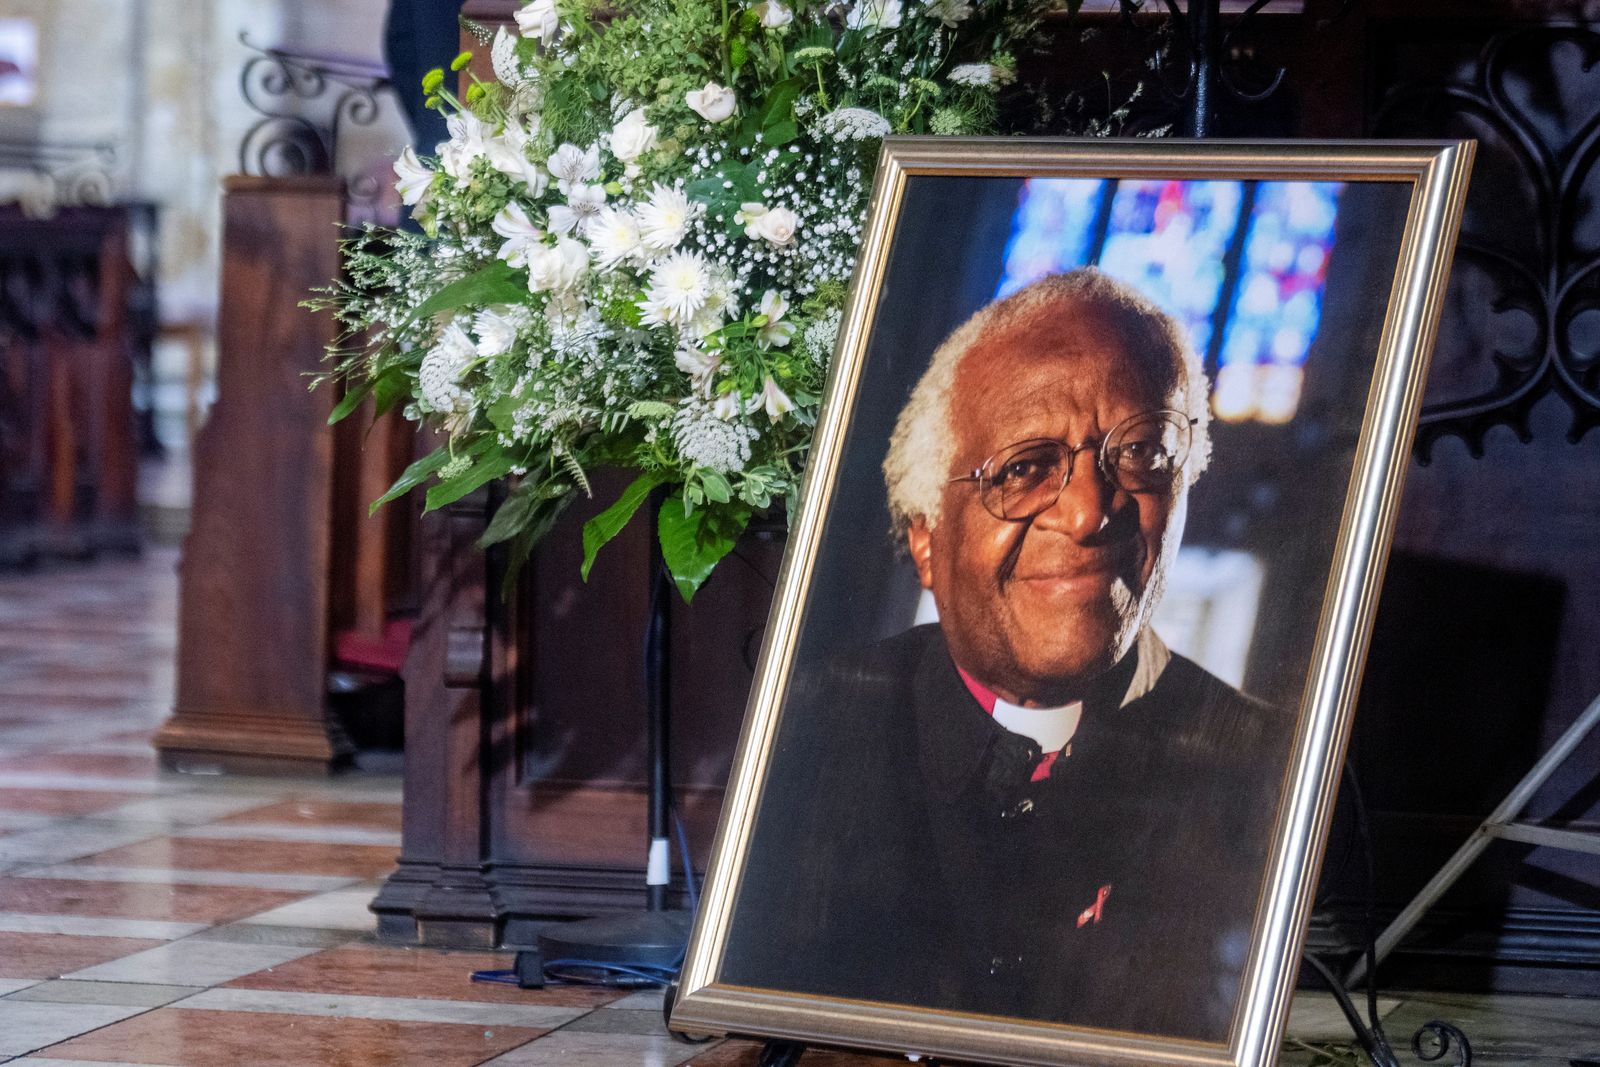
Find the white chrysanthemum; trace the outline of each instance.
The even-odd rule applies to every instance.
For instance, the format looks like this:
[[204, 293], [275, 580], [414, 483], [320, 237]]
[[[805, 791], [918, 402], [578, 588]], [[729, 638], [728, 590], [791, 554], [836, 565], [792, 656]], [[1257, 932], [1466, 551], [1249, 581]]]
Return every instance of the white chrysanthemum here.
[[700, 205], [691, 201], [682, 187], [671, 187], [656, 182], [648, 201], [637, 209], [637, 214], [643, 243], [650, 249], [663, 250], [675, 248], [687, 233], [690, 224], [700, 211]]
[[418, 383], [424, 402], [435, 412], [450, 414], [464, 413], [471, 408], [471, 396], [459, 383], [459, 377], [478, 355], [472, 339], [457, 321], [452, 321], [442, 332], [438, 340], [423, 358], [418, 374]]
[[615, 208], [603, 208], [596, 213], [589, 223], [586, 233], [596, 265], [609, 269], [625, 261], [636, 258], [643, 248], [639, 223], [629, 211]]
[[846, 16], [846, 25], [852, 29], [886, 30], [898, 28], [901, 24], [903, 13], [902, 0], [860, 0]]
[[680, 251], [666, 257], [652, 267], [645, 300], [641, 303], [642, 321], [647, 325], [666, 324], [687, 325], [705, 305], [711, 293], [711, 276], [705, 259], [699, 253]]
[[393, 165], [394, 171], [398, 179], [395, 186], [401, 197], [402, 203], [408, 206], [415, 206], [425, 198], [431, 186], [435, 172], [422, 164], [412, 148], [407, 146]]
[[687, 403], [673, 420], [672, 430], [674, 442], [683, 458], [700, 466], [726, 474], [742, 470], [751, 458], [751, 442], [758, 436], [757, 431], [741, 423], [719, 418], [701, 403]]
[[479, 356], [490, 357], [506, 353], [514, 346], [523, 318], [520, 308], [485, 308], [477, 313], [473, 321], [473, 329], [477, 336], [476, 352]]
[[855, 107], [845, 107], [834, 110], [818, 120], [817, 127], [822, 134], [837, 140], [858, 141], [884, 138], [892, 132], [892, 126], [886, 118], [870, 109]]
[[954, 28], [972, 14], [972, 5], [970, 0], [926, 0], [924, 14], [928, 17], [937, 19], [946, 26]]

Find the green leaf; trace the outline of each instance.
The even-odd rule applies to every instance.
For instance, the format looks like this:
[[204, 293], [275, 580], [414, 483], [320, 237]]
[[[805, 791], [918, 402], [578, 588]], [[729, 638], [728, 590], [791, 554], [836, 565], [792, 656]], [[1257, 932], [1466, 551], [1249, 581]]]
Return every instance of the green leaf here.
[[723, 475], [713, 470], [701, 470], [701, 482], [707, 499], [716, 503], [728, 503], [732, 497], [731, 487]]
[[514, 457], [504, 451], [497, 442], [489, 441], [490, 445], [471, 467], [462, 473], [429, 488], [426, 494], [424, 512], [431, 512], [456, 501], [496, 478], [509, 474], [512, 467], [516, 465]]
[[598, 551], [624, 528], [655, 486], [665, 479], [663, 472], [644, 472], [625, 488], [616, 502], [584, 524], [582, 534], [584, 557], [580, 571], [583, 580], [587, 580]]
[[466, 306], [480, 306], [515, 302], [527, 297], [526, 283], [517, 270], [503, 261], [496, 261], [441, 288], [413, 311], [412, 322], [443, 312]]
[[479, 547], [488, 547], [535, 530], [534, 541], [539, 540], [575, 496], [574, 487], [559, 479], [541, 481], [525, 481], [512, 491], [500, 505], [478, 542]]
[[691, 514], [669, 502], [659, 510], [658, 532], [664, 560], [683, 599], [688, 603], [719, 561], [733, 548], [748, 522], [751, 514], [748, 508], [724, 506], [700, 509]]
[[327, 421], [327, 425], [333, 425], [341, 421], [353, 413], [373, 390], [374, 384], [370, 379], [353, 388], [347, 390], [345, 394], [335, 406], [329, 415]]
[[413, 462], [405, 470], [387, 491], [369, 506], [369, 515], [375, 513], [381, 506], [402, 496], [425, 481], [451, 459], [449, 447], [441, 447], [428, 455]]
[[375, 417], [380, 417], [392, 410], [396, 404], [411, 394], [411, 379], [399, 369], [392, 372], [384, 374], [374, 380]]

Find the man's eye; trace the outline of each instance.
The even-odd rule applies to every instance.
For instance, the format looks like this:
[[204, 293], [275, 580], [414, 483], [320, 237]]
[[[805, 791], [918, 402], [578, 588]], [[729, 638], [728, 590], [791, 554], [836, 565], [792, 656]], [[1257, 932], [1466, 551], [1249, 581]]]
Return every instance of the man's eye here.
[[994, 483], [998, 485], [1005, 484], [1010, 481], [1027, 481], [1037, 477], [1043, 467], [1036, 460], [1029, 458], [1018, 458], [1010, 461], [1000, 466], [993, 479]]

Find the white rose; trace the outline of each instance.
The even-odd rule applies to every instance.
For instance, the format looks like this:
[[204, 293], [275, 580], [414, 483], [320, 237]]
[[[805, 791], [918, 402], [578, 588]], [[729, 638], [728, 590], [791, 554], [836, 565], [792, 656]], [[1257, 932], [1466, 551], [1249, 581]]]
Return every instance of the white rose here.
[[702, 89], [689, 91], [685, 95], [685, 100], [688, 106], [703, 118], [712, 123], [720, 123], [732, 117], [736, 109], [736, 99], [732, 90], [721, 86], [713, 81], [706, 84]]
[[789, 25], [793, 20], [792, 11], [776, 0], [764, 0], [752, 9], [758, 14], [762, 26], [769, 29], [777, 29]]
[[747, 230], [753, 229], [756, 235], [776, 247], [783, 247], [793, 242], [800, 222], [798, 216], [786, 207], [771, 208], [753, 220]]
[[658, 129], [646, 122], [644, 110], [640, 108], [630, 112], [616, 124], [611, 134], [611, 149], [614, 156], [625, 164], [632, 163], [645, 153], [655, 148], [658, 142]]
[[529, 288], [531, 292], [571, 290], [589, 273], [590, 255], [582, 242], [563, 236], [554, 246], [544, 246], [528, 256]]
[[522, 36], [545, 42], [553, 40], [559, 29], [559, 17], [554, 0], [533, 0], [533, 2], [518, 10], [514, 16]]

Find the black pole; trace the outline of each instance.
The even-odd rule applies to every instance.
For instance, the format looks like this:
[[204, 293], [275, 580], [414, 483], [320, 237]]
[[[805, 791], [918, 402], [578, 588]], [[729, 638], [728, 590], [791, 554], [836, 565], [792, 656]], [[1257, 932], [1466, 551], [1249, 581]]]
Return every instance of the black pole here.
[[1215, 100], [1219, 74], [1221, 40], [1220, 33], [1220, 0], [1191, 0], [1187, 18], [1190, 35], [1190, 51], [1193, 67], [1193, 80], [1188, 133], [1193, 138], [1206, 138], [1214, 135]]
[[[673, 586], [664, 563], [657, 538], [651, 537], [651, 580], [650, 613], [645, 649], [646, 685], [648, 794], [647, 823], [650, 840], [647, 870], [647, 908], [651, 911], [665, 911], [670, 873], [670, 767], [669, 760], [670, 676], [669, 611]], [[657, 514], [667, 501], [665, 494], [657, 491], [652, 512]]]

